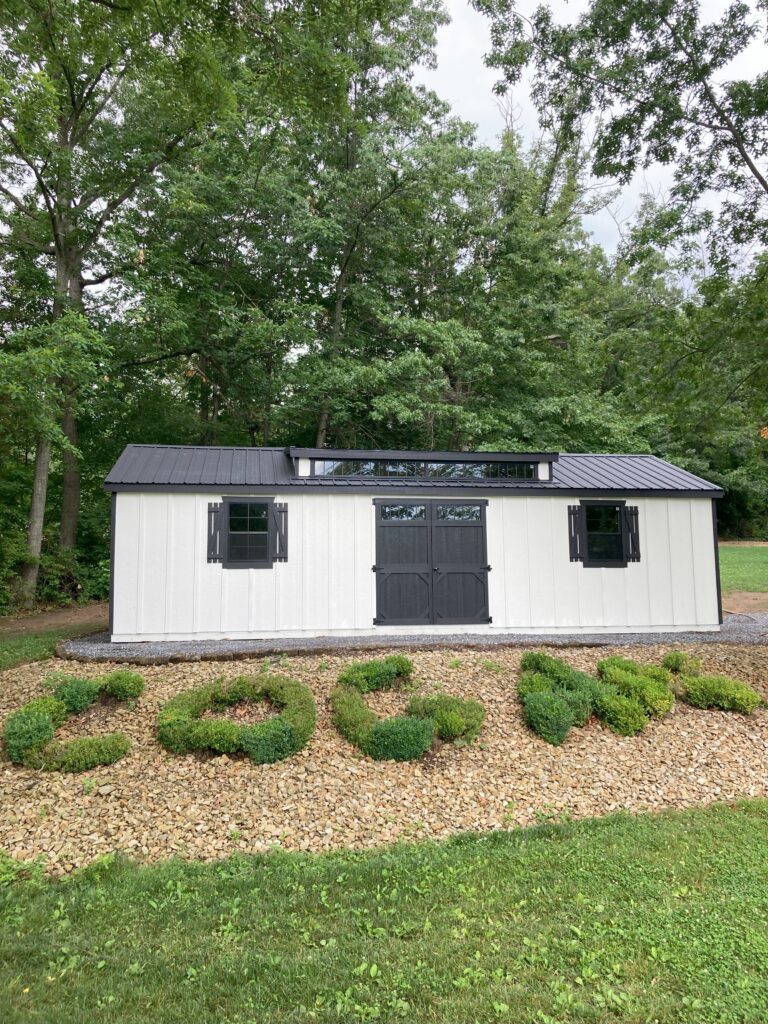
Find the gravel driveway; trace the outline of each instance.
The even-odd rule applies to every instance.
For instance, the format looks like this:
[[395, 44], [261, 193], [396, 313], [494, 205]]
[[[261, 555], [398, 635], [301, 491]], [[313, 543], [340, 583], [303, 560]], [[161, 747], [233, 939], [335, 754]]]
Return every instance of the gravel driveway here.
[[[522, 651], [501, 646], [495, 650], [423, 650], [413, 653], [418, 687], [423, 692], [440, 683], [448, 693], [479, 698], [487, 707], [487, 722], [476, 746], [458, 748], [446, 745], [419, 763], [374, 762], [361, 756], [331, 725], [327, 703], [330, 690], [349, 655], [330, 654], [272, 659], [273, 665], [309, 683], [320, 712], [317, 729], [306, 750], [282, 762], [264, 767], [226, 757], [174, 756], [162, 750], [153, 736], [158, 709], [172, 694], [214, 678], [258, 670], [264, 659], [221, 664], [203, 662], [149, 666], [143, 669], [148, 688], [134, 711], [121, 706], [80, 723], [80, 734], [121, 728], [134, 740], [131, 752], [119, 763], [81, 775], [45, 774], [0, 762], [0, 848], [23, 860], [45, 854], [52, 872], [67, 872], [115, 849], [146, 860], [176, 855], [212, 861], [235, 852], [256, 852], [276, 844], [293, 850], [326, 850], [341, 846], [364, 847], [406, 838], [441, 837], [467, 830], [488, 830], [530, 824], [544, 815], [594, 816], [622, 808], [635, 811], [768, 794], [768, 712], [761, 710], [748, 717], [679, 706], [635, 738], [620, 738], [596, 722], [573, 731], [562, 748], [551, 747], [525, 729], [513, 689]], [[755, 684], [768, 699], [768, 647], [707, 644], [685, 646], [703, 658], [705, 670], [731, 673]], [[73, 670], [72, 662], [52, 661], [14, 668], [0, 675], [0, 719], [40, 692], [47, 671]], [[574, 665], [589, 670], [611, 650], [580, 647], [556, 651]], [[403, 708], [404, 694], [371, 694], [370, 704], [379, 714], [392, 714]], [[657, 663], [669, 647], [622, 647], [622, 654]], [[77, 665], [79, 675], [94, 677], [111, 665]]]

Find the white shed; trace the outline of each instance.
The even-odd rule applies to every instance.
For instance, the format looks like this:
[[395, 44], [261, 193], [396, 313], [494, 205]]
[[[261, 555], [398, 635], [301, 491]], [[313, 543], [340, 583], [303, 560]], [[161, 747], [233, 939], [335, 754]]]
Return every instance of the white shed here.
[[229, 639], [341, 635], [493, 633], [555, 634], [718, 630], [721, 619], [715, 500], [723, 494], [715, 485], [650, 455], [340, 450], [129, 445], [104, 483], [112, 495], [112, 581], [110, 633], [113, 641]]

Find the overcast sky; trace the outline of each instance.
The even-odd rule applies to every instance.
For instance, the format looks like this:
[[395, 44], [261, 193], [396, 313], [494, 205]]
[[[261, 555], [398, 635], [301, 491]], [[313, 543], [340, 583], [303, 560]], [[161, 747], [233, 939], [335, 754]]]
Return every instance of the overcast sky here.
[[[484, 65], [483, 56], [491, 49], [489, 20], [472, 9], [466, 0], [443, 0], [453, 21], [439, 32], [437, 51], [438, 67], [433, 71], [419, 69], [416, 78], [450, 102], [456, 115], [477, 125], [479, 142], [494, 145], [505, 123], [493, 86], [500, 74]], [[659, 195], [672, 179], [669, 167], [653, 167], [640, 174], [611, 206], [611, 212], [605, 211], [586, 219], [585, 224], [597, 242], [612, 250], [620, 239], [617, 224], [631, 219], [638, 207], [643, 193], [649, 191]], [[537, 129], [536, 116], [525, 87], [521, 85], [511, 95], [511, 104], [516, 116], [516, 126], [526, 140], [533, 139]], [[765, 47], [763, 40], [757, 40], [741, 57], [735, 70], [741, 74], [749, 75], [766, 70]], [[586, 6], [586, 0], [549, 0], [555, 11], [562, 12], [562, 20], [573, 20]], [[718, 18], [726, 5], [726, 0], [701, 0], [703, 17], [708, 21]], [[518, 7], [523, 14], [530, 14], [538, 4], [535, 0], [520, 0]]]

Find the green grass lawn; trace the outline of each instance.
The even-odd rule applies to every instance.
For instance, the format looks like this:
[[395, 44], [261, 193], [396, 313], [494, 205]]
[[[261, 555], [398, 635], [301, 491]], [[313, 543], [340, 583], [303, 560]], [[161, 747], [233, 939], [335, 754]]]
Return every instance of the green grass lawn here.
[[768, 800], [634, 818], [622, 815], [575, 824], [546, 824], [533, 829], [369, 852], [317, 856], [280, 853], [231, 859], [216, 865], [175, 862], [144, 868], [122, 862], [105, 863], [64, 881], [14, 880], [15, 869], [0, 864], [0, 1017], [4, 1024], [158, 1024], [244, 1024], [294, 1022], [443, 1022], [447, 1024], [588, 1022], [766, 1024], [768, 1009]]
[[34, 633], [24, 634], [0, 634], [0, 671], [25, 663], [46, 659], [53, 656], [56, 644], [62, 638], [75, 636], [93, 629], [94, 627], [71, 626]]
[[768, 546], [751, 546], [723, 543], [719, 545], [720, 559], [721, 583], [724, 594], [735, 591], [768, 592]]

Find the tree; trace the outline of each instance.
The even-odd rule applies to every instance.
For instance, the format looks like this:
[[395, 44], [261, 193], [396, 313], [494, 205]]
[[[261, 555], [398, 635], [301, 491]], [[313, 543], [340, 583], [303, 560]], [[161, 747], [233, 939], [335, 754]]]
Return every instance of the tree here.
[[[213, 0], [122, 0], [117, 4], [92, 0], [8, 0], [0, 14], [0, 194], [12, 232], [9, 245], [27, 249], [50, 268], [53, 284], [49, 314], [54, 320], [68, 310], [85, 312], [84, 291], [108, 281], [119, 269], [106, 240], [109, 231], [142, 190], [153, 184], [159, 171], [199, 142], [204, 130], [233, 102], [228, 78], [247, 45], [248, 59], [259, 67], [258, 86], [277, 95], [313, 95], [315, 103], [336, 99], [336, 68], [328, 51], [318, 44], [318, 32], [326, 13], [324, 4], [238, 3], [223, 8]], [[72, 549], [76, 539], [80, 488], [76, 381], [60, 381], [63, 432], [65, 437], [60, 540], [62, 549]], [[37, 445], [35, 485], [30, 516], [28, 562], [37, 564], [51, 452], [49, 440], [41, 437]], [[299, 43], [308, 59], [299, 67], [285, 60], [287, 53], [294, 57]]]
[[518, 81], [525, 66], [533, 65], [533, 94], [544, 122], [571, 133], [578, 130], [585, 116], [598, 119], [592, 167], [596, 174], [627, 182], [638, 167], [659, 163], [674, 165], [674, 181], [670, 198], [677, 229], [711, 222], [711, 217], [689, 217], [697, 203], [711, 201], [710, 192], [718, 193], [720, 227], [734, 243], [768, 242], [768, 75], [761, 73], [751, 79], [732, 77], [731, 65], [759, 35], [765, 6], [736, 0], [714, 22], [703, 21], [699, 0], [591, 0], [585, 12], [572, 23], [558, 24], [551, 8], [540, 6], [529, 21], [518, 12], [514, 0], [473, 0], [473, 5], [492, 18], [493, 49], [488, 63], [502, 70], [506, 79], [500, 89]]

